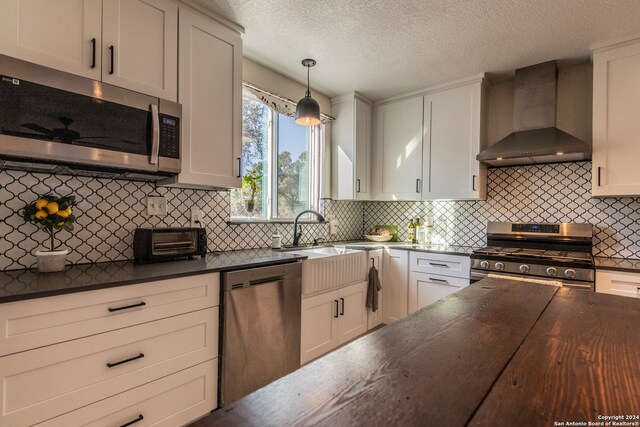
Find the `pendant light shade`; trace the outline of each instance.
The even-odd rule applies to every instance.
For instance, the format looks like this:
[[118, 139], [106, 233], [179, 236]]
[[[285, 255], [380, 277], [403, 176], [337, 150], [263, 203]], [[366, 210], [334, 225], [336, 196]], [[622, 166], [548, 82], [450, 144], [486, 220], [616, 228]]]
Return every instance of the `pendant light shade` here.
[[295, 122], [300, 125], [307, 126], [314, 126], [320, 124], [320, 107], [317, 101], [311, 97], [310, 88], [309, 73], [310, 67], [316, 66], [316, 61], [312, 59], [305, 59], [301, 62], [303, 66], [307, 67], [308, 79], [307, 91], [304, 97], [298, 101], [296, 108], [296, 117]]

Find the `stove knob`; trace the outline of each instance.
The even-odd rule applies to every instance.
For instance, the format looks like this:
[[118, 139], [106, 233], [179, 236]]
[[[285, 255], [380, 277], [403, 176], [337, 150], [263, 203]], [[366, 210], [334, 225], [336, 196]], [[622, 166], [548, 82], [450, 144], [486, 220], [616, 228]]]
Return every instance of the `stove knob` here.
[[520, 266], [519, 269], [521, 273], [525, 273], [525, 274], [529, 272], [530, 268], [528, 265], [524, 265], [524, 264]]
[[557, 274], [557, 268], [553, 267], [548, 267], [546, 271], [549, 276], [556, 276]]
[[496, 270], [500, 271], [504, 270], [505, 266], [503, 262], [496, 262], [495, 267]]
[[570, 279], [572, 279], [576, 277], [576, 273], [575, 270], [571, 269], [567, 269], [566, 271], [565, 269], [565, 276]]
[[480, 267], [484, 269], [485, 269], [489, 268], [489, 264], [490, 265], [488, 261], [484, 260], [480, 262]]

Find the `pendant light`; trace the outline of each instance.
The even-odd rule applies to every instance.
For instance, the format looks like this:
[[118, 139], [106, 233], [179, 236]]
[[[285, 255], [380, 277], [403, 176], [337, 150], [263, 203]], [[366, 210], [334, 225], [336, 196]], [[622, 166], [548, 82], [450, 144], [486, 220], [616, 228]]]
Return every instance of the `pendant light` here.
[[311, 97], [309, 75], [310, 68], [316, 65], [316, 61], [313, 59], [303, 59], [302, 64], [306, 68], [307, 66], [308, 80], [307, 90], [304, 98], [300, 99], [296, 107], [296, 117], [295, 122], [300, 125], [307, 126], [314, 126], [320, 124], [320, 108], [318, 102]]

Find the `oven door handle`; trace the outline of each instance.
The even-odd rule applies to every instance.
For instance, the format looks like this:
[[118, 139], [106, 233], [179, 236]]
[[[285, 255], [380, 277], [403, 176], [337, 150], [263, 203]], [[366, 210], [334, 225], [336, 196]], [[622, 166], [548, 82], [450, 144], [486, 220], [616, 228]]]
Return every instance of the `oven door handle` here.
[[483, 279], [488, 277], [488, 274], [484, 272], [473, 271], [473, 269], [470, 274], [470, 280], [472, 283], [476, 281], [479, 281]]
[[159, 117], [158, 106], [154, 104], [150, 105], [152, 120], [152, 143], [150, 156], [149, 163], [156, 165], [158, 164], [159, 151], [160, 139], [160, 130]]

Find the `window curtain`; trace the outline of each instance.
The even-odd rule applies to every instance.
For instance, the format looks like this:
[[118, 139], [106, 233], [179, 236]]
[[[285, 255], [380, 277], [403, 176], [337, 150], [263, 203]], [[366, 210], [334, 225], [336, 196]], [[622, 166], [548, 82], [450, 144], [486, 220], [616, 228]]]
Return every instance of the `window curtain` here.
[[[254, 96], [259, 100], [278, 112], [291, 117], [295, 117], [296, 111], [296, 102], [290, 99], [260, 88], [250, 83], [243, 82], [243, 88]], [[335, 118], [321, 112], [321, 123], [326, 124], [335, 119]]]

